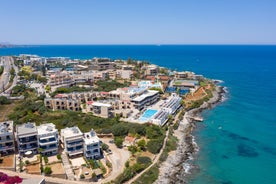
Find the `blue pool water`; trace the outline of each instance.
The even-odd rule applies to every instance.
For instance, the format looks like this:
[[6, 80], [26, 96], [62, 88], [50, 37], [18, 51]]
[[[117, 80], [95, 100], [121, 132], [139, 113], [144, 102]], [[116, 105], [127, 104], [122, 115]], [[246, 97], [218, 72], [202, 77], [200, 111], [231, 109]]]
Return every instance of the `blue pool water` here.
[[276, 165], [276, 72], [276, 46], [220, 45], [164, 45], [159, 46], [149, 45], [110, 45], [106, 46], [88, 45], [46, 45], [41, 46], [14, 48], [6, 48], [0, 49], [0, 55], [36, 54], [42, 56], [61, 56], [75, 58], [87, 59], [95, 57], [109, 57], [115, 59], [126, 59], [130, 58], [149, 61], [149, 62], [176, 70], [193, 71], [197, 74], [202, 74], [209, 78], [216, 79], [220, 79], [224, 81], [223, 85], [227, 87], [229, 92], [228, 100], [218, 106], [214, 109], [205, 111], [203, 115], [205, 122], [197, 124], [194, 134], [200, 149], [195, 163], [199, 168], [198, 172], [192, 178], [188, 183], [195, 184], [270, 184], [275, 183], [276, 179], [275, 169]]
[[139, 119], [141, 121], [148, 121], [152, 116], [158, 112], [158, 110], [148, 109], [147, 109]]

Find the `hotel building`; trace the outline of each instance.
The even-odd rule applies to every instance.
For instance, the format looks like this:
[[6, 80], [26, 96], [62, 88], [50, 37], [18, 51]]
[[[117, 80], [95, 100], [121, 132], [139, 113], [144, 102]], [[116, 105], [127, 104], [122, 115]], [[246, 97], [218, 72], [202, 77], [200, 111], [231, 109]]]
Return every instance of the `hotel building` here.
[[141, 95], [138, 96], [132, 99], [131, 102], [132, 102], [134, 107], [139, 110], [143, 109], [145, 106], [149, 106], [153, 104], [158, 101], [159, 97], [159, 92], [154, 90], [147, 90], [146, 92]]

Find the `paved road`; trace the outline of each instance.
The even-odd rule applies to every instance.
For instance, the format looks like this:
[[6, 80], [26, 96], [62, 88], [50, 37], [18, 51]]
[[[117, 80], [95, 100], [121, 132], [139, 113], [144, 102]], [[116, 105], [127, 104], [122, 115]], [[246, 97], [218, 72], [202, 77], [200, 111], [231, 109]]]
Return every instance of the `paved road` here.
[[[12, 88], [16, 85], [18, 76], [17, 75], [17, 74], [19, 71], [18, 67], [14, 65], [14, 61], [12, 57], [6, 56], [3, 57], [3, 61], [4, 71], [2, 75], [1, 74], [0, 83], [0, 95], [4, 95], [6, 94], [2, 91], [7, 92], [11, 91]], [[6, 88], [8, 87], [10, 78], [10, 71], [13, 67], [15, 71], [15, 76], [12, 84], [7, 90]]]

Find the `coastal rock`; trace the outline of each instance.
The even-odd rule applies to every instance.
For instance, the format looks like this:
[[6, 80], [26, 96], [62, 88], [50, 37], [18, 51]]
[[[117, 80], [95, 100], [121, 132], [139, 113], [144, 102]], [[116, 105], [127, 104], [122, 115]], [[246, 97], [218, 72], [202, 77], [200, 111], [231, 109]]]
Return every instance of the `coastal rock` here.
[[175, 135], [178, 139], [178, 145], [176, 151], [171, 152], [165, 162], [162, 163], [160, 169], [159, 168], [160, 173], [158, 178], [155, 182], [155, 184], [172, 183], [172, 184], [179, 183], [187, 183], [187, 177], [193, 172], [198, 172], [200, 168], [196, 168], [187, 162], [192, 159], [194, 154], [199, 150], [194, 140], [194, 138], [191, 134], [196, 125], [195, 121], [189, 121], [186, 117], [187, 115], [196, 116], [200, 113], [205, 109], [213, 108], [215, 105], [225, 99], [225, 92], [224, 87], [217, 86], [215, 91], [213, 91], [213, 97], [209, 101], [204, 103], [198, 108], [191, 110], [185, 114], [183, 120], [180, 124], [178, 128], [175, 132]]

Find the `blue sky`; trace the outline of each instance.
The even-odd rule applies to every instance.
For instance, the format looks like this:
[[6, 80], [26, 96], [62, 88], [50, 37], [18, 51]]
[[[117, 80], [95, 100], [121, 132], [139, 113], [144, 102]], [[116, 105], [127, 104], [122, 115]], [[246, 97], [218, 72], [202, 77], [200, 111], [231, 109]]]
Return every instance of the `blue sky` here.
[[12, 0], [4, 1], [0, 1], [0, 17], [1, 23], [0, 38], [0, 42], [8, 42], [18, 44], [276, 44], [276, 0], [162, 0], [79, 0]]

